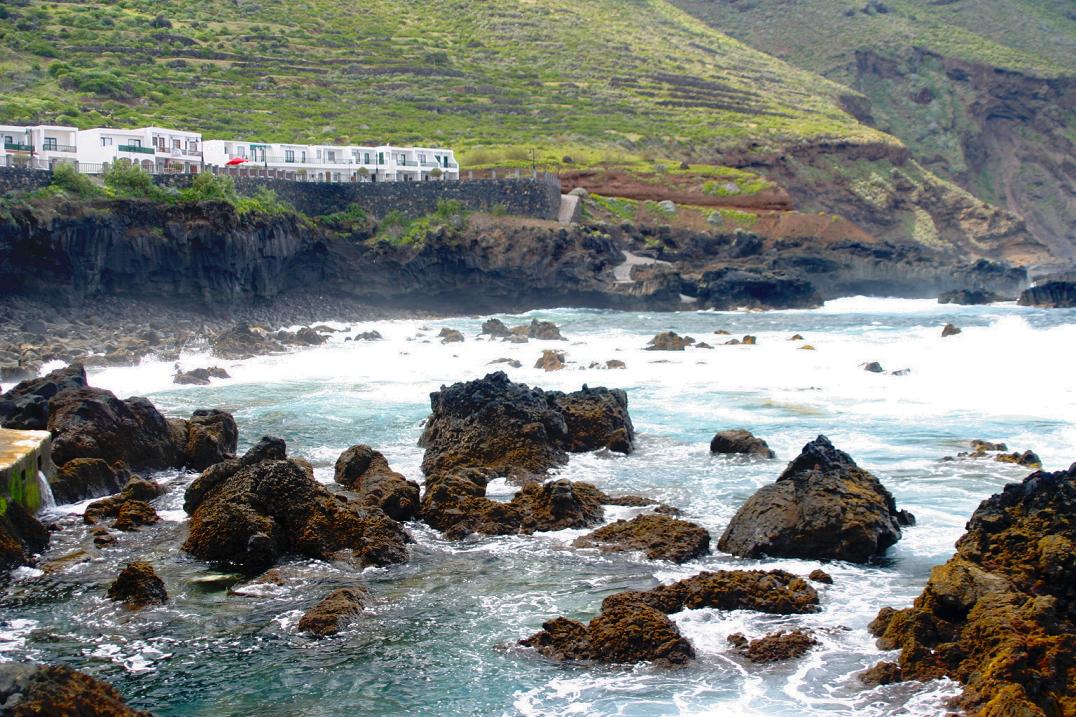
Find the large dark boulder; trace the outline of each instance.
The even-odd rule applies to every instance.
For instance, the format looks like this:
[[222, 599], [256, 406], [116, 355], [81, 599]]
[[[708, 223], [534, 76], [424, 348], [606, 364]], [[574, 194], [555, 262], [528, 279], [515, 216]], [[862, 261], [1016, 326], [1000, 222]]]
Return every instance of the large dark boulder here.
[[576, 540], [574, 544], [579, 547], [595, 547], [607, 552], [641, 551], [650, 559], [682, 563], [708, 554], [711, 539], [707, 530], [693, 523], [661, 514], [643, 514], [629, 520], [618, 520]]
[[127, 565], [108, 589], [108, 596], [112, 601], [122, 602], [128, 607], [136, 610], [149, 605], [167, 603], [168, 597], [164, 582], [159, 578], [150, 564], [143, 561], [133, 561]]
[[432, 411], [419, 443], [426, 448], [421, 470], [428, 476], [464, 468], [488, 469], [498, 475], [522, 476], [545, 473], [549, 469], [565, 462], [569, 451], [587, 451], [605, 447], [624, 452], [630, 451], [635, 434], [627, 412], [627, 397], [622, 391], [594, 388], [571, 393], [548, 392], [511, 382], [503, 371], [466, 383], [458, 383], [430, 395]]
[[314, 479], [302, 465], [286, 458], [257, 460], [260, 455], [273, 452], [274, 441], [254, 447], [255, 455], [223, 462], [210, 467], [187, 489], [184, 508], [191, 513], [189, 533], [183, 549], [201, 559], [250, 573], [260, 572], [273, 566], [281, 556], [290, 554], [325, 560], [347, 557], [360, 566], [393, 564], [407, 561], [409, 537], [403, 528], [378, 508], [340, 500]]
[[238, 428], [232, 415], [226, 412], [214, 409], [199, 409], [194, 412], [189, 420], [169, 421], [172, 431], [172, 439], [176, 448], [177, 462], [191, 470], [203, 470], [211, 465], [235, 457], [238, 441]]
[[909, 513], [897, 510], [894, 499], [876, 477], [857, 466], [849, 455], [835, 448], [824, 435], [805, 445], [800, 455], [791, 462], [775, 483], [759, 489], [736, 513], [717, 545], [721, 550], [743, 557], [763, 556], [842, 560], [864, 562], [882, 553], [901, 538], [901, 526], [913, 522]]
[[47, 547], [49, 540], [48, 530], [33, 515], [17, 502], [0, 498], [0, 574], [19, 566], [30, 564], [33, 555], [40, 553]]
[[655, 335], [649, 342], [645, 350], [652, 351], [683, 351], [689, 346], [696, 342], [694, 338], [689, 336], [681, 336], [672, 331], [667, 331]]
[[804, 308], [815, 308], [822, 305], [822, 298], [815, 286], [809, 281], [795, 274], [780, 270], [754, 269], [742, 269], [731, 267], [724, 267], [704, 272], [697, 286], [698, 307], [722, 310], [732, 310], [743, 307], [777, 309]]
[[710, 445], [710, 452], [716, 454], [739, 454], [768, 459], [776, 458], [776, 454], [769, 447], [765, 440], [757, 437], [745, 429], [734, 429], [718, 432], [712, 439]]
[[110, 463], [119, 461], [136, 468], [160, 469], [175, 465], [176, 453], [166, 420], [147, 399], [135, 397], [122, 402], [107, 390], [95, 388], [63, 390], [50, 400], [48, 429], [54, 434], [52, 457], [58, 467], [75, 458], [99, 458]]
[[695, 658], [694, 648], [681, 634], [675, 624], [663, 613], [645, 605], [625, 605], [604, 610], [587, 625], [561, 617], [544, 623], [541, 631], [521, 641], [521, 645], [532, 648], [541, 654], [557, 661], [592, 662], [627, 664], [650, 662], [669, 667], [683, 666]]
[[52, 397], [65, 390], [83, 388], [87, 386], [86, 374], [82, 364], [76, 363], [63, 368], [55, 370], [43, 377], [25, 380], [15, 386], [0, 397], [0, 427], [25, 430], [46, 430], [48, 423], [48, 402]]
[[956, 553], [946, 564], [935, 567], [925, 588], [909, 609], [884, 608], [870, 626], [883, 650], [900, 649], [899, 664], [880, 664], [864, 677], [877, 682], [901, 679], [926, 681], [946, 677], [962, 682], [966, 687], [956, 706], [970, 715], [1066, 715], [1076, 713], [1076, 467], [1074, 463], [1066, 472], [1036, 472], [982, 502], [967, 524], [966, 533], [956, 542]]
[[415, 517], [419, 508], [420, 489], [418, 484], [391, 469], [386, 458], [379, 452], [366, 445], [355, 445], [343, 452], [335, 463], [335, 482], [357, 493], [363, 503], [378, 506], [390, 517], [398, 521], [406, 521]]
[[1076, 282], [1068, 281], [1050, 281], [1027, 289], [1022, 292], [1018, 301], [1019, 305], [1026, 306], [1034, 306], [1048, 308], [1076, 308]]
[[109, 684], [64, 665], [42, 666], [23, 663], [2, 663], [0, 667], [0, 703], [3, 707], [3, 714], [8, 717], [153, 717], [150, 713], [136, 710], [127, 706], [119, 692]]

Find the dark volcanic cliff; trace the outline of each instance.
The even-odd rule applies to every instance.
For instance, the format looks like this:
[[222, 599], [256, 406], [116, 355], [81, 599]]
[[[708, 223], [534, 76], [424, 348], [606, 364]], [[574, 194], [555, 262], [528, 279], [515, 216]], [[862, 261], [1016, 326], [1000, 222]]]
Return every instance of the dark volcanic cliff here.
[[[744, 232], [707, 232], [631, 225], [562, 226], [544, 221], [475, 215], [429, 226], [421, 233], [395, 242], [377, 234], [377, 227], [364, 222], [342, 226], [296, 215], [240, 215], [227, 203], [160, 205], [148, 201], [101, 201], [88, 202], [28, 202], [0, 217], [0, 293], [74, 302], [103, 295], [171, 300], [217, 308], [266, 302], [285, 295], [308, 293], [343, 296], [378, 305], [449, 312], [506, 310], [561, 305], [655, 309], [813, 306], [828, 298], [855, 293], [926, 297], [947, 289], [974, 288], [1015, 295], [1026, 283], [1023, 269], [935, 254], [920, 246], [867, 241], [769, 240]], [[624, 250], [643, 258], [641, 266], [626, 267]]]

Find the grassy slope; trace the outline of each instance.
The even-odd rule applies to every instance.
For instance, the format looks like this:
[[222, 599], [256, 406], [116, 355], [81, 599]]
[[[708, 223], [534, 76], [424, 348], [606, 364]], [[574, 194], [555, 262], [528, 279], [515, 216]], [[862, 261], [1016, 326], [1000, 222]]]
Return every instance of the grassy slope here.
[[857, 48], [870, 48], [887, 53], [898, 53], [911, 46], [921, 47], [941, 55], [1044, 77], [1076, 74], [1076, 17], [1069, 2], [1045, 0], [955, 0], [945, 3], [910, 0], [883, 0], [887, 12], [863, 11], [872, 4], [869, 0], [811, 0], [791, 3], [787, 0], [672, 0], [675, 4], [735, 37], [800, 66], [841, 81], [854, 80], [848, 60]]
[[[22, 7], [9, 5], [0, 46], [0, 70], [10, 91], [0, 96], [0, 121], [45, 121], [87, 125], [154, 124], [202, 129], [206, 136], [295, 141], [376, 141], [441, 143], [458, 147], [515, 147], [514, 152], [477, 152], [472, 163], [524, 158], [523, 148], [537, 147], [542, 160], [559, 160], [564, 153], [584, 162], [649, 154], [679, 157], [750, 140], [771, 144], [822, 137], [893, 141], [860, 125], [837, 108], [836, 97], [847, 90], [738, 43], [661, 0], [485, 0], [320, 0], [299, 4], [283, 0], [129, 0], [81, 3], [22, 0]], [[156, 16], [166, 17], [172, 27], [152, 27]]]

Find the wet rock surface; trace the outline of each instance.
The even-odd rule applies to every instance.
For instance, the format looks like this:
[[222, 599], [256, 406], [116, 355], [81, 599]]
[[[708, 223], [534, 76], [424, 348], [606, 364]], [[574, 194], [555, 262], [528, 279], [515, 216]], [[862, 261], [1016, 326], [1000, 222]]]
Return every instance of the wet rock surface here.
[[862, 563], [883, 552], [901, 538], [901, 525], [909, 525], [914, 519], [905, 511], [898, 511], [894, 499], [876, 477], [857, 466], [849, 455], [835, 448], [824, 435], [805, 445], [800, 455], [791, 462], [775, 483], [761, 488], [737, 511], [719, 542], [719, 549], [743, 557], [761, 556], [843, 560]]
[[7, 501], [5, 510], [0, 513], [0, 581], [4, 577], [3, 573], [16, 567], [30, 564], [33, 556], [43, 551], [49, 543], [48, 529], [20, 504], [13, 501]]
[[1022, 292], [1018, 300], [1020, 306], [1033, 306], [1045, 308], [1076, 308], [1076, 282], [1068, 281], [1050, 281], [1027, 289]]
[[432, 413], [427, 422], [419, 443], [426, 448], [421, 470], [428, 476], [464, 468], [479, 468], [500, 475], [539, 475], [566, 461], [568, 452], [594, 450], [605, 447], [623, 452], [630, 451], [634, 433], [627, 410], [627, 397], [622, 391], [594, 388], [568, 394], [548, 392], [511, 382], [502, 371], [468, 383], [458, 383], [431, 394]]
[[169, 598], [163, 581], [159, 578], [151, 565], [143, 561], [134, 561], [127, 565], [108, 589], [108, 596], [112, 601], [123, 602], [128, 608], [139, 609], [149, 605], [166, 603]]
[[46, 430], [49, 416], [48, 401], [59, 393], [66, 390], [84, 388], [88, 385], [83, 365], [76, 363], [63, 368], [55, 370], [40, 378], [33, 378], [22, 381], [0, 396], [0, 427], [24, 430]]
[[929, 680], [947, 676], [966, 685], [957, 707], [977, 715], [1060, 715], [1076, 713], [1076, 517], [1076, 463], [1066, 471], [1036, 472], [982, 502], [967, 524], [967, 531], [956, 543], [956, 554], [945, 564], [935, 567], [925, 589], [909, 609], [883, 608], [869, 627], [882, 649], [900, 649], [897, 667], [877, 665], [868, 677], [880, 680]]
[[671, 331], [656, 334], [648, 344], [646, 350], [653, 351], [684, 351], [686, 347], [695, 344], [695, 339], [689, 336], [681, 336]]
[[50, 481], [50, 486], [57, 504], [67, 504], [114, 494], [122, 490], [125, 472], [121, 470], [115, 470], [102, 458], [76, 458], [68, 461], [58, 468], [56, 475]]
[[728, 571], [704, 572], [692, 577], [645, 591], [627, 591], [608, 596], [603, 602], [603, 608], [624, 603], [643, 603], [670, 614], [686, 609], [713, 608], [724, 610], [753, 610], [764, 613], [786, 615], [812, 613], [818, 611], [819, 599], [817, 592], [804, 579], [782, 570], [732, 570]]
[[212, 379], [227, 379], [232, 377], [224, 369], [217, 367], [211, 367], [209, 368], [198, 368], [184, 372], [178, 372], [173, 379], [173, 383], [181, 385], [210, 385]]
[[282, 556], [290, 554], [325, 560], [347, 557], [359, 565], [386, 565], [407, 561], [409, 537], [402, 527], [377, 507], [339, 500], [310, 476], [300, 464], [284, 457], [283, 440], [264, 439], [242, 458], [222, 462], [210, 467], [189, 486], [185, 495], [184, 509], [191, 515], [189, 533], [182, 549], [203, 560], [222, 564], [247, 573], [261, 572], [270, 567]]
[[941, 304], [976, 305], [982, 305], [1009, 300], [999, 294], [992, 291], [981, 289], [960, 289], [944, 292], [938, 296], [938, 302]]
[[779, 632], [756, 639], [750, 641], [740, 633], [734, 633], [727, 638], [728, 642], [738, 649], [749, 661], [756, 663], [767, 663], [797, 658], [805, 654], [814, 646], [820, 644], [805, 630], [794, 630], [786, 632]]
[[645, 605], [623, 605], [604, 610], [587, 624], [561, 617], [544, 623], [541, 631], [521, 641], [521, 645], [528, 647], [553, 660], [629, 664], [646, 661], [669, 667], [682, 666], [695, 659], [694, 649], [671, 620], [663, 613]]
[[391, 469], [386, 458], [379, 452], [366, 445], [355, 445], [343, 452], [335, 463], [335, 482], [357, 493], [361, 502], [379, 507], [391, 518], [398, 521], [406, 521], [414, 518], [418, 511], [420, 490], [418, 484]]
[[765, 440], [757, 437], [745, 429], [735, 429], [718, 432], [712, 439], [710, 443], [710, 452], [716, 454], [740, 454], [769, 459], [775, 458], [776, 454], [769, 447]]
[[364, 588], [356, 586], [351, 588], [343, 588], [333, 591], [315, 606], [304, 613], [298, 624], [298, 630], [317, 638], [327, 637], [336, 634], [346, 625], [347, 621], [362, 613], [367, 597], [367, 592]]
[[151, 713], [135, 710], [126, 704], [117, 690], [107, 683], [63, 665], [45, 666], [26, 664], [0, 663], [0, 703], [3, 707], [3, 714], [10, 717], [152, 717]]
[[664, 515], [644, 514], [629, 520], [618, 520], [576, 540], [575, 545], [579, 547], [595, 547], [607, 552], [641, 551], [650, 559], [682, 563], [708, 554], [710, 547], [710, 534], [703, 528], [693, 523]]

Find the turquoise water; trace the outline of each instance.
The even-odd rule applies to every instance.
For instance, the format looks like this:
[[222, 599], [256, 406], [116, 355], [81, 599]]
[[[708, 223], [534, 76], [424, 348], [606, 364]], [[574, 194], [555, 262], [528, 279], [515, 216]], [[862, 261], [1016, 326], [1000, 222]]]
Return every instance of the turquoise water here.
[[[673, 616], [700, 656], [689, 669], [560, 666], [512, 645], [558, 614], [589, 620], [605, 595], [713, 569], [763, 566], [806, 573], [821, 563], [792, 560], [745, 561], [717, 553], [683, 566], [579, 550], [569, 544], [581, 531], [449, 542], [419, 523], [408, 526], [416, 541], [409, 564], [357, 573], [347, 566], [295, 560], [281, 566], [288, 584], [242, 598], [198, 582], [217, 573], [178, 550], [186, 531], [181, 492], [194, 475], [161, 473], [171, 490], [155, 504], [165, 521], [94, 551], [77, 506], [61, 507], [48, 561], [84, 548], [88, 556], [42, 570], [22, 570], [0, 600], [0, 659], [63, 661], [113, 682], [133, 704], [165, 715], [742, 715], [936, 714], [957, 686], [944, 682], [863, 689], [853, 674], [884, 657], [864, 629], [882, 605], [907, 606], [923, 587], [932, 565], [945, 561], [977, 503], [1028, 471], [988, 461], [939, 462], [974, 438], [1006, 441], [1012, 450], [1034, 449], [1052, 470], [1076, 461], [1076, 381], [1071, 366], [1076, 339], [1076, 311], [1048, 311], [1012, 306], [950, 307], [934, 301], [859, 299], [838, 300], [816, 311], [658, 314], [571, 310], [539, 311], [505, 320], [551, 319], [569, 341], [507, 344], [476, 339], [483, 317], [353, 324], [350, 332], [377, 328], [386, 341], [344, 343], [343, 332], [323, 347], [236, 363], [184, 355], [183, 368], [223, 364], [234, 378], [206, 387], [175, 387], [170, 362], [95, 371], [90, 381], [122, 395], [147, 395], [168, 415], [185, 416], [200, 406], [234, 411], [244, 447], [265, 433], [285, 437], [291, 453], [312, 460], [319, 480], [331, 481], [333, 461], [349, 445], [366, 442], [382, 450], [396, 469], [420, 481], [418, 438], [431, 392], [443, 384], [482, 376], [497, 357], [517, 358], [524, 368], [507, 370], [512, 379], [548, 388], [577, 390], [582, 384], [624, 387], [640, 438], [634, 455], [576, 454], [560, 476], [595, 482], [608, 492], [643, 493], [677, 506], [717, 537], [743, 499], [774, 478], [805, 442], [822, 433], [876, 474], [919, 520], [885, 558], [872, 565], [826, 564], [836, 584], [821, 588], [822, 613], [792, 617], [700, 609]], [[332, 588], [365, 583], [373, 598], [366, 615], [338, 637], [316, 642], [296, 633], [297, 618]], [[785, 627], [811, 628], [823, 644], [800, 660], [768, 666], [749, 665], [730, 650], [724, 638], [736, 631], [755, 637]], [[108, 602], [103, 592], [125, 562], [136, 557], [151, 560], [169, 589], [170, 603], [133, 614]], [[775, 462], [710, 457], [707, 442], [716, 430], [743, 426], [766, 438], [780, 457]], [[668, 328], [717, 346], [672, 353], [642, 351], [649, 337]], [[568, 368], [551, 374], [531, 368], [544, 347], [566, 351]], [[757, 346], [719, 346], [718, 329], [758, 336]], [[443, 346], [433, 338], [443, 325], [461, 329], [468, 341]], [[626, 371], [584, 368], [613, 357], [627, 362]], [[907, 376], [865, 373], [859, 366], [870, 360]], [[958, 337], [940, 338], [946, 320], [965, 329]], [[817, 351], [804, 351], [787, 338], [798, 331]], [[495, 482], [490, 493], [508, 498], [513, 489]], [[618, 507], [609, 519], [635, 513]]]

